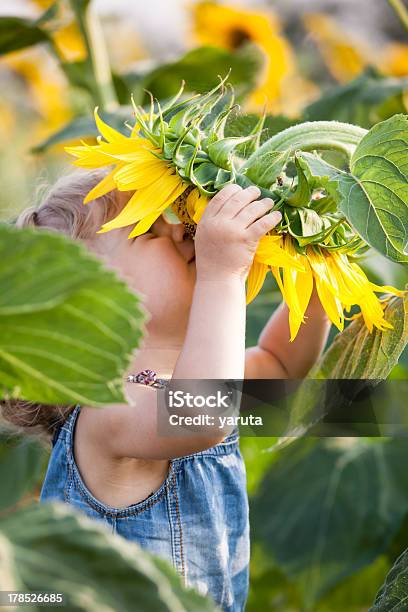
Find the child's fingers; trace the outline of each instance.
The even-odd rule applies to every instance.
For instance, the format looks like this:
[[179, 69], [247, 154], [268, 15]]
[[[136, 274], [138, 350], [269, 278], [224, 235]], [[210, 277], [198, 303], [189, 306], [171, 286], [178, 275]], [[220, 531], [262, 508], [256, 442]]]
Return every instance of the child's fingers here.
[[235, 220], [239, 221], [240, 225], [246, 228], [259, 218], [263, 217], [266, 213], [272, 209], [274, 205], [274, 201], [269, 198], [263, 198], [265, 199], [254, 201], [243, 208], [241, 210], [235, 217]]
[[206, 208], [207, 211], [215, 216], [219, 212], [226, 202], [233, 196], [243, 191], [239, 185], [234, 184], [230, 184], [224, 188], [212, 198]]
[[248, 238], [258, 241], [262, 237], [269, 231], [275, 227], [282, 219], [282, 214], [278, 211], [273, 211], [257, 220], [248, 227], [247, 232]]
[[234, 218], [242, 209], [255, 200], [257, 200], [261, 194], [261, 190], [255, 186], [250, 186], [240, 192], [232, 195], [224, 204], [220, 212], [228, 218]]

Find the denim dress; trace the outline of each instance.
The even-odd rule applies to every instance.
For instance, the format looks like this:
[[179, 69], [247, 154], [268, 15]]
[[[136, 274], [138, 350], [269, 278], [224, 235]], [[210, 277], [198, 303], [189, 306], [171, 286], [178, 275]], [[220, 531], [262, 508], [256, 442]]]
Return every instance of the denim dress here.
[[106, 505], [94, 497], [85, 485], [75, 461], [73, 450], [75, 426], [80, 409], [78, 405], [54, 435], [52, 452], [41, 494], [41, 501], [61, 501], [70, 504], [90, 517], [104, 522], [112, 532], [137, 543], [146, 550], [171, 562], [185, 584], [212, 598], [221, 609], [227, 612], [238, 612], [244, 609], [248, 589], [249, 567], [249, 528], [245, 468], [239, 448], [238, 434], [234, 432], [222, 442], [207, 450], [172, 460], [166, 480], [157, 490], [144, 500], [125, 508], [117, 508]]

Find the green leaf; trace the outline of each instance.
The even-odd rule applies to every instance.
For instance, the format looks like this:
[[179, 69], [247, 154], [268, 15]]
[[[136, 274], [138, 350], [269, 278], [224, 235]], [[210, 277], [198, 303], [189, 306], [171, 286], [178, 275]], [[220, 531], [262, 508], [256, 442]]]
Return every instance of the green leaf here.
[[217, 47], [202, 47], [194, 49], [175, 62], [162, 65], [149, 73], [145, 75], [144, 87], [159, 99], [165, 99], [175, 95], [180, 87], [180, 82], [184, 80], [186, 84], [185, 92], [208, 93], [219, 81], [219, 76], [225, 76], [231, 70], [229, 81], [239, 96], [244, 95], [256, 86], [257, 78], [263, 64], [263, 54], [253, 45], [246, 45], [234, 53]]
[[350, 183], [342, 189], [343, 199], [340, 207], [356, 231], [373, 247], [392, 260], [408, 263], [408, 115], [397, 115], [372, 128], [359, 144], [352, 157], [350, 167], [359, 186]]
[[[320, 407], [322, 402], [324, 414], [329, 411], [326, 385], [322, 384], [322, 380], [356, 380], [355, 391], [356, 395], [364, 389], [368, 389], [380, 381], [386, 379], [398, 361], [408, 343], [408, 294], [403, 298], [392, 298], [384, 310], [385, 319], [393, 325], [393, 329], [382, 332], [376, 328], [370, 333], [361, 317], [353, 321], [342, 333], [337, 335], [329, 348], [318, 362], [310, 371], [307, 377], [298, 390], [292, 404], [290, 422], [286, 435], [280, 441], [288, 443], [294, 434], [304, 433], [324, 416]], [[344, 401], [341, 395], [341, 386], [332, 386], [330, 400], [333, 406], [339, 405], [340, 401]], [[353, 391], [350, 384], [349, 392]]]
[[300, 163], [297, 154], [295, 157], [295, 163], [297, 174], [298, 181], [295, 192], [290, 196], [285, 198], [287, 203], [291, 206], [296, 207], [305, 207], [309, 205], [311, 198], [311, 190], [307, 179]]
[[12, 507], [26, 494], [32, 492], [35, 486], [39, 484], [44, 472], [45, 462], [47, 455], [45, 448], [41, 443], [33, 439], [12, 435], [10, 431], [0, 430], [0, 477], [1, 481], [0, 512]]
[[384, 584], [381, 588], [376, 597], [374, 604], [368, 612], [403, 612], [407, 609], [408, 595], [408, 549], [398, 558], [387, 576]]
[[281, 175], [285, 168], [289, 157], [287, 151], [269, 151], [271, 152], [266, 152], [258, 158], [257, 164], [255, 164], [245, 170], [245, 175], [256, 185], [266, 189], [270, 189], [280, 175]]
[[[286, 206], [285, 211], [286, 215], [290, 209], [292, 213], [289, 219], [290, 224], [289, 229], [290, 233], [297, 238], [300, 246], [303, 246], [311, 243], [312, 239], [315, 241], [317, 237], [321, 239], [330, 226], [330, 222], [325, 218], [320, 216], [317, 212], [309, 208], [296, 208], [288, 209]], [[296, 216], [293, 217], [293, 212]]]
[[314, 187], [324, 187], [326, 191], [336, 198], [337, 202], [340, 201], [338, 189], [338, 183], [349, 178], [349, 174], [341, 170], [324, 160], [318, 155], [305, 152], [300, 152], [298, 155], [299, 162], [305, 171], [307, 177]]
[[91, 1], [92, 0], [69, 0], [69, 2], [74, 10], [82, 12], [85, 12], [89, 5]]
[[2, 55], [38, 44], [49, 40], [48, 34], [38, 25], [37, 21], [19, 17], [5, 16], [0, 18], [0, 55]]
[[232, 156], [235, 149], [240, 145], [251, 140], [251, 136], [246, 137], [236, 137], [224, 138], [208, 145], [208, 153], [211, 160], [217, 166], [226, 170], [232, 170]]
[[342, 121], [359, 125], [368, 129], [375, 124], [397, 113], [405, 112], [405, 106], [403, 100], [403, 94], [408, 88], [408, 78], [396, 78], [384, 77], [373, 68], [369, 68], [365, 73], [348, 83], [331, 89], [318, 100], [307, 107], [304, 112], [304, 118], [309, 121], [332, 120]]
[[12, 580], [12, 585], [3, 584], [3, 588], [12, 588], [14, 584], [20, 584], [23, 591], [50, 591], [64, 594], [66, 598], [65, 604], [68, 610], [92, 612], [126, 610], [168, 612], [206, 612], [215, 611], [215, 606], [194, 591], [184, 587], [173, 569], [163, 561], [154, 557], [135, 544], [115, 535], [102, 524], [74, 511], [65, 504], [39, 504], [12, 514], [0, 522], [3, 547], [0, 539], [0, 551], [6, 546], [12, 553], [13, 562], [5, 560], [7, 573]]
[[198, 165], [194, 170], [194, 177], [196, 184], [204, 186], [213, 183], [216, 179], [219, 172], [219, 168], [212, 163], [208, 162], [203, 163]]
[[393, 325], [393, 329], [382, 332], [375, 328], [370, 334], [361, 317], [352, 322], [345, 331], [337, 335], [334, 341], [322, 359], [313, 369], [310, 374], [310, 378], [365, 379], [385, 380], [393, 367], [397, 364], [402, 353], [408, 342], [408, 294], [403, 298], [395, 298], [391, 299], [384, 312], [385, 319]]
[[140, 301], [114, 273], [104, 268], [99, 260], [92, 256], [81, 246], [56, 233], [29, 229], [20, 230], [3, 224], [0, 228], [0, 377], [3, 393], [7, 391], [22, 398], [46, 404], [63, 404], [80, 403], [98, 405], [125, 401], [123, 393], [123, 373], [128, 365], [132, 352], [139, 344], [146, 313], [141, 309]]
[[405, 468], [405, 459], [408, 449], [407, 439], [383, 439], [376, 441], [358, 438], [333, 439], [300, 439], [278, 453], [278, 460], [272, 464], [252, 500], [251, 508], [253, 542], [260, 547], [296, 585], [303, 594], [304, 606], [308, 611], [318, 609], [315, 604], [328, 590], [373, 561], [386, 550], [400, 527], [408, 511], [408, 474]]
[[406, 163], [408, 148], [408, 117], [404, 115], [397, 115], [377, 125], [368, 132], [358, 145], [351, 159], [351, 174], [342, 171], [329, 164], [317, 156], [306, 153], [299, 153], [301, 163], [305, 164], [306, 172], [310, 178], [320, 179], [320, 184], [337, 199], [338, 206], [354, 229], [369, 245], [391, 260], [400, 263], [408, 263], [408, 169]]
[[92, 65], [88, 59], [72, 62], [60, 61], [60, 66], [72, 87], [82, 88], [83, 89], [92, 95], [96, 106], [97, 94], [97, 86], [95, 82], [95, 77]]

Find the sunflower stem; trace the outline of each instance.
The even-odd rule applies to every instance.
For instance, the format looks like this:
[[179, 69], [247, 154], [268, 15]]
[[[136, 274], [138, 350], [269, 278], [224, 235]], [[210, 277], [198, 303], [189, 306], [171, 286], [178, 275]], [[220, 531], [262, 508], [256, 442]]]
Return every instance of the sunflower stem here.
[[253, 153], [245, 163], [241, 171], [246, 170], [255, 166], [261, 161], [265, 153], [280, 151], [286, 151], [292, 155], [298, 150], [303, 151], [326, 150], [336, 150], [342, 152], [350, 159], [354, 151], [361, 140], [366, 134], [367, 130], [354, 125], [333, 121], [317, 121], [315, 122], [306, 122], [291, 127], [275, 135], [267, 141]]
[[387, 0], [392, 9], [393, 9], [404, 28], [408, 31], [408, 10], [403, 3], [402, 0]]
[[119, 104], [113, 83], [112, 74], [106, 43], [99, 19], [90, 1], [85, 2], [76, 0], [70, 0], [71, 5], [76, 17], [87, 49], [88, 59], [93, 75], [96, 88], [96, 103], [100, 106], [102, 110], [112, 112], [118, 108]]

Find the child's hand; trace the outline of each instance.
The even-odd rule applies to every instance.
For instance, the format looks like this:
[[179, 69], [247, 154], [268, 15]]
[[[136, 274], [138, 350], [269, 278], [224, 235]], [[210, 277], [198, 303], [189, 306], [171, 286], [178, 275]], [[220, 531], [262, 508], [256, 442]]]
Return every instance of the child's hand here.
[[277, 211], [268, 213], [273, 206], [273, 200], [267, 198], [257, 201], [261, 193], [258, 187], [253, 186], [243, 189], [237, 185], [228, 185], [217, 194], [208, 204], [197, 226], [195, 241], [197, 280], [224, 280], [236, 276], [245, 281], [250, 268], [260, 239], [270, 230], [278, 224], [281, 219], [281, 213]]

